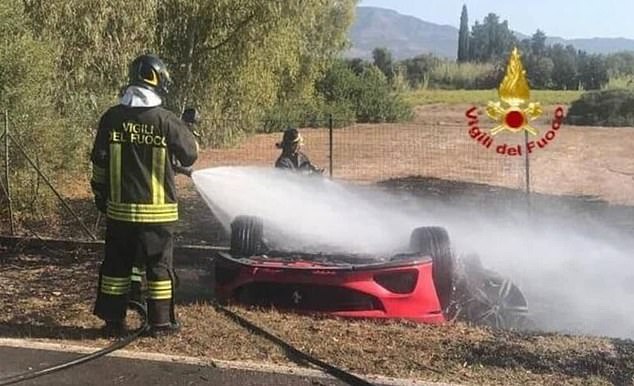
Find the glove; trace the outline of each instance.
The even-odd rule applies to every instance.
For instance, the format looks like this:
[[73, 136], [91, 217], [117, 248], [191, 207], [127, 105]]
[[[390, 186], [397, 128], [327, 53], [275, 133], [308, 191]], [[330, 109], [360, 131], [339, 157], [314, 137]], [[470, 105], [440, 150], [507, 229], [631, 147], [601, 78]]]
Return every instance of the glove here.
[[192, 166], [186, 167], [179, 165], [173, 165], [173, 169], [175, 173], [179, 174], [183, 174], [191, 178], [193, 172], [193, 168]]
[[171, 162], [172, 166], [172, 170], [177, 174], [182, 174], [191, 177], [191, 176], [193, 172], [193, 167], [191, 166], [186, 167], [181, 165], [181, 163], [174, 157], [173, 156]]
[[193, 135], [197, 138], [200, 138], [200, 133], [195, 129], [196, 125], [200, 122], [201, 117], [197, 109], [193, 108], [186, 108], [181, 116], [181, 120], [187, 123], [188, 126]]

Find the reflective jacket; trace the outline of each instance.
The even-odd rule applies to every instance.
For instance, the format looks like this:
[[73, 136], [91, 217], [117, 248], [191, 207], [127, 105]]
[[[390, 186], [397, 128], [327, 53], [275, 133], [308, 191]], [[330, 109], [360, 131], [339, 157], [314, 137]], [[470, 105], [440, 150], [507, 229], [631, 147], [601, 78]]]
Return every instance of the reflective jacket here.
[[162, 223], [178, 221], [178, 210], [174, 176], [171, 164], [172, 157], [176, 158], [184, 167], [193, 165], [197, 158], [198, 146], [194, 136], [183, 121], [171, 112], [159, 106], [151, 107], [132, 107], [117, 105], [105, 112], [100, 121], [91, 156], [93, 171], [91, 183], [97, 207], [111, 219], [136, 223]]
[[298, 152], [294, 154], [282, 153], [275, 163], [276, 168], [288, 169], [305, 172], [319, 172], [319, 169], [313, 165], [305, 154], [301, 152]]

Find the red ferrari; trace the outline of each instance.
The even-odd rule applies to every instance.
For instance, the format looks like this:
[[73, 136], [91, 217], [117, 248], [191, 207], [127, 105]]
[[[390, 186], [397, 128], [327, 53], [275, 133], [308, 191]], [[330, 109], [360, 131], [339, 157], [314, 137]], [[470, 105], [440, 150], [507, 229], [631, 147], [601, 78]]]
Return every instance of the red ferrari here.
[[231, 302], [298, 312], [325, 313], [342, 317], [403, 319], [425, 323], [442, 323], [448, 320], [458, 319], [499, 328], [522, 328], [527, 320], [527, 303], [519, 288], [503, 277], [482, 267], [477, 257], [457, 258], [452, 253], [447, 232], [441, 227], [421, 227], [412, 231], [409, 251], [391, 256], [370, 256], [308, 253], [270, 250], [263, 241], [263, 221], [257, 217], [239, 216], [231, 223], [231, 247], [229, 253], [220, 253], [216, 261], [216, 297], [223, 303]]

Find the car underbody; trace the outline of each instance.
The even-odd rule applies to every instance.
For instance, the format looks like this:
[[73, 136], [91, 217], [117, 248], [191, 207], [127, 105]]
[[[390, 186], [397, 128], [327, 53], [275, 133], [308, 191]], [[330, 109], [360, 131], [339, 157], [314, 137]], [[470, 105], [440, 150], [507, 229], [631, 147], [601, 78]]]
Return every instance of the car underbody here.
[[477, 255], [454, 257], [446, 230], [439, 227], [420, 227], [411, 232], [409, 251], [388, 256], [333, 253], [315, 253], [270, 249], [263, 239], [263, 220], [256, 217], [239, 216], [232, 222], [232, 239], [230, 253], [220, 252], [216, 260], [216, 296], [221, 301], [302, 313], [317, 313], [349, 318], [400, 319], [431, 324], [457, 320], [498, 328], [525, 328], [529, 322], [526, 301], [519, 288], [508, 279], [483, 267]]

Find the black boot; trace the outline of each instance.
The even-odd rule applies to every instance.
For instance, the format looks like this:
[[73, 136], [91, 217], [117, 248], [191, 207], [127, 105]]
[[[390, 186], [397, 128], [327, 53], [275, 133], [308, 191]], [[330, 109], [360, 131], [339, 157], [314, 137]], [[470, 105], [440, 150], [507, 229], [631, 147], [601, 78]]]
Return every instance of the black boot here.
[[101, 331], [103, 338], [107, 338], [120, 337], [126, 334], [127, 330], [126, 325], [124, 321], [106, 321], [105, 325], [101, 329]]
[[155, 338], [177, 334], [181, 329], [181, 325], [179, 321], [174, 321], [167, 325], [161, 326], [150, 326], [145, 335], [151, 337]]

